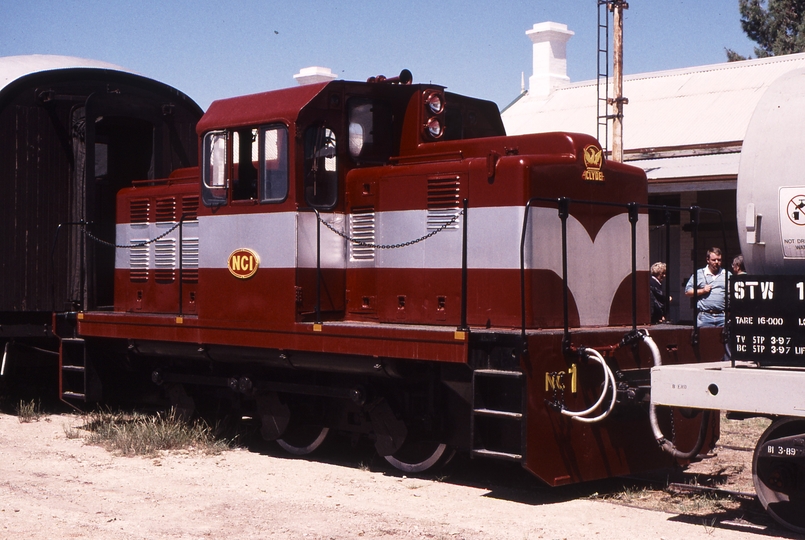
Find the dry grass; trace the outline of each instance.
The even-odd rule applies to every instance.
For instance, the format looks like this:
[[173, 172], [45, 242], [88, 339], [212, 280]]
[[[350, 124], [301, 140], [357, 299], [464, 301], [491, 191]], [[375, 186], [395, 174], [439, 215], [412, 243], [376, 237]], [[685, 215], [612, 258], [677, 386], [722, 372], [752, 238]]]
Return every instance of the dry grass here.
[[[79, 428], [89, 432], [83, 437], [88, 444], [97, 445], [119, 454], [127, 456], [156, 456], [160, 451], [186, 449], [216, 454], [230, 447], [228, 441], [216, 439], [210, 427], [202, 421], [186, 422], [172, 411], [168, 413], [149, 414], [135, 413], [119, 413], [108, 411], [101, 411], [86, 415], [83, 426]], [[71, 428], [65, 432], [69, 439], [75, 430]]]
[[41, 402], [37, 400], [26, 401], [20, 400], [15, 409], [20, 423], [28, 423], [38, 421], [45, 415], [42, 409]]
[[[698, 516], [714, 522], [725, 518], [743, 515], [748, 507], [760, 510], [760, 505], [748, 496], [732, 495], [719, 490], [726, 490], [747, 495], [754, 493], [751, 469], [752, 456], [755, 445], [770, 421], [763, 418], [754, 418], [743, 420], [729, 420], [722, 412], [720, 439], [712, 455], [700, 462], [691, 464], [683, 470], [668, 475], [664, 482], [658, 480], [628, 484], [622, 489], [603, 494], [595, 494], [594, 497], [621, 504], [689, 516]], [[704, 487], [705, 491], [697, 492], [695, 487]], [[688, 485], [695, 489], [679, 489]]]

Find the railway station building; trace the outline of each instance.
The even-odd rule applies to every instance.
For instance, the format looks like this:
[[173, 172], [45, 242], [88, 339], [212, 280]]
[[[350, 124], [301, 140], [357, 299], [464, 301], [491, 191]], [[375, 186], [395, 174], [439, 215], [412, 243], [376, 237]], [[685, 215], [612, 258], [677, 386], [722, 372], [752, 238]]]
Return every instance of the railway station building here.
[[[719, 210], [726, 228], [726, 247], [717, 213], [702, 213], [699, 229], [699, 252], [692, 257], [693, 245], [689, 213], [673, 214], [670, 238], [670, 260], [666, 261], [664, 213], [652, 213], [649, 218], [650, 260], [668, 262], [669, 293], [673, 299], [670, 312], [671, 321], [692, 320], [693, 312], [689, 299], [684, 296], [684, 284], [695, 268], [703, 266], [707, 247], [715, 245], [724, 249], [724, 264], [727, 268], [739, 250], [738, 234], [747, 234], [736, 226], [736, 187], [743, 140], [755, 107], [767, 88], [784, 73], [805, 67], [805, 53], [629, 75], [623, 77], [623, 95], [629, 102], [624, 106], [623, 129], [623, 162], [645, 169], [648, 179], [649, 203], [687, 208], [694, 206]], [[598, 80], [571, 82], [567, 75], [566, 43], [574, 34], [563, 24], [547, 22], [536, 24], [526, 33], [533, 43], [533, 72], [521, 94], [501, 112], [508, 135], [557, 131], [580, 132], [598, 136]], [[610, 78], [609, 97], [614, 94]]]

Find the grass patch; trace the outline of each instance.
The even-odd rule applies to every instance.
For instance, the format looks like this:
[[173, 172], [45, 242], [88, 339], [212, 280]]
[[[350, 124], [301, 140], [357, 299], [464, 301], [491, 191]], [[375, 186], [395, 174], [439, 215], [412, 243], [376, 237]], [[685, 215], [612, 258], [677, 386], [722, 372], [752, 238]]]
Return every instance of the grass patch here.
[[195, 450], [211, 454], [217, 454], [230, 447], [230, 442], [216, 438], [211, 428], [200, 419], [189, 424], [172, 410], [167, 413], [148, 414], [138, 413], [123, 413], [107, 411], [94, 412], [87, 415], [84, 425], [80, 427], [89, 433], [84, 437], [88, 444], [97, 445], [119, 454], [129, 456], [154, 456], [165, 450]]
[[20, 400], [15, 408], [18, 417], [19, 423], [27, 423], [39, 421], [44, 414], [42, 410], [41, 403], [39, 400], [32, 400], [28, 401]]

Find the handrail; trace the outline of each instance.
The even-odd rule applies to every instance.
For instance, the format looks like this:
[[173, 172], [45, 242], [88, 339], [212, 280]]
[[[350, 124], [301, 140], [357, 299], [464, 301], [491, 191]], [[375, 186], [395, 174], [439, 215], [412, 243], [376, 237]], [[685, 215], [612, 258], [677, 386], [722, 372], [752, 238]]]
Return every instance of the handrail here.
[[[521, 312], [521, 337], [523, 354], [527, 354], [525, 275], [525, 244], [531, 208], [538, 202], [550, 203], [557, 206], [558, 216], [562, 221], [563, 323], [563, 351], [568, 352], [570, 348], [569, 313], [567, 266], [567, 237], [566, 224], [571, 203], [625, 208], [630, 223], [632, 276], [631, 280], [632, 298], [632, 333], [637, 331], [637, 269], [636, 265], [637, 249], [636, 229], [640, 209], [653, 210], [663, 210], [665, 214], [666, 260], [670, 260], [670, 215], [672, 211], [690, 213], [693, 227], [694, 255], [698, 252], [698, 229], [700, 213], [705, 212], [717, 214], [720, 220], [724, 250], [728, 251], [726, 231], [722, 214], [719, 210], [692, 206], [690, 208], [638, 203], [620, 203], [601, 201], [577, 200], [565, 197], [556, 198], [532, 197], [525, 203], [520, 242], [520, 290]], [[698, 327], [697, 323], [698, 307], [694, 301], [694, 329], [691, 338], [694, 347], [698, 342]], [[729, 312], [729, 274], [727, 273], [725, 287], [725, 318]], [[666, 283], [665, 289], [665, 304], [668, 305], [668, 288]], [[728, 337], [728, 329], [725, 323], [724, 334], [725, 344]]]
[[466, 332], [469, 328], [467, 324], [467, 281], [468, 269], [467, 264], [468, 230], [468, 199], [464, 198], [463, 203], [464, 218], [462, 225], [463, 229], [462, 236], [462, 246], [461, 299], [461, 314], [459, 330]]
[[315, 310], [315, 324], [321, 324], [321, 241], [321, 224], [322, 220], [318, 209], [311, 207], [306, 208], [298, 208], [298, 211], [303, 212], [313, 212], [316, 216], [317, 231], [316, 242], [316, 298], [314, 310]]

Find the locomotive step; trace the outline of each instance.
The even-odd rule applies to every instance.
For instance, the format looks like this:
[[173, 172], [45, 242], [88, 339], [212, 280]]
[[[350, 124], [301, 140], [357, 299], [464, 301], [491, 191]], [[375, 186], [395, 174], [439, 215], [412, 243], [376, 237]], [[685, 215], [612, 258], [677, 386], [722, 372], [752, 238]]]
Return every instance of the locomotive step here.
[[514, 461], [522, 461], [523, 458], [522, 454], [509, 453], [489, 450], [483, 449], [473, 449], [471, 453], [474, 456], [484, 457], [507, 460]]
[[72, 343], [83, 343], [85, 342], [84, 338], [74, 338], [66, 337], [60, 339], [61, 342]]
[[62, 367], [62, 371], [79, 372], [83, 373], [85, 371], [85, 367], [84, 366], [76, 365], [63, 365]]
[[76, 392], [66, 391], [62, 393], [62, 397], [66, 399], [76, 399], [85, 400], [86, 398], [85, 394]]
[[489, 409], [473, 409], [473, 414], [481, 416], [502, 418], [521, 419], [523, 416], [523, 414], [519, 412], [506, 411]]
[[492, 377], [494, 376], [503, 377], [522, 378], [524, 374], [522, 371], [514, 371], [491, 369], [477, 369], [473, 371], [477, 375], [488, 376]]

